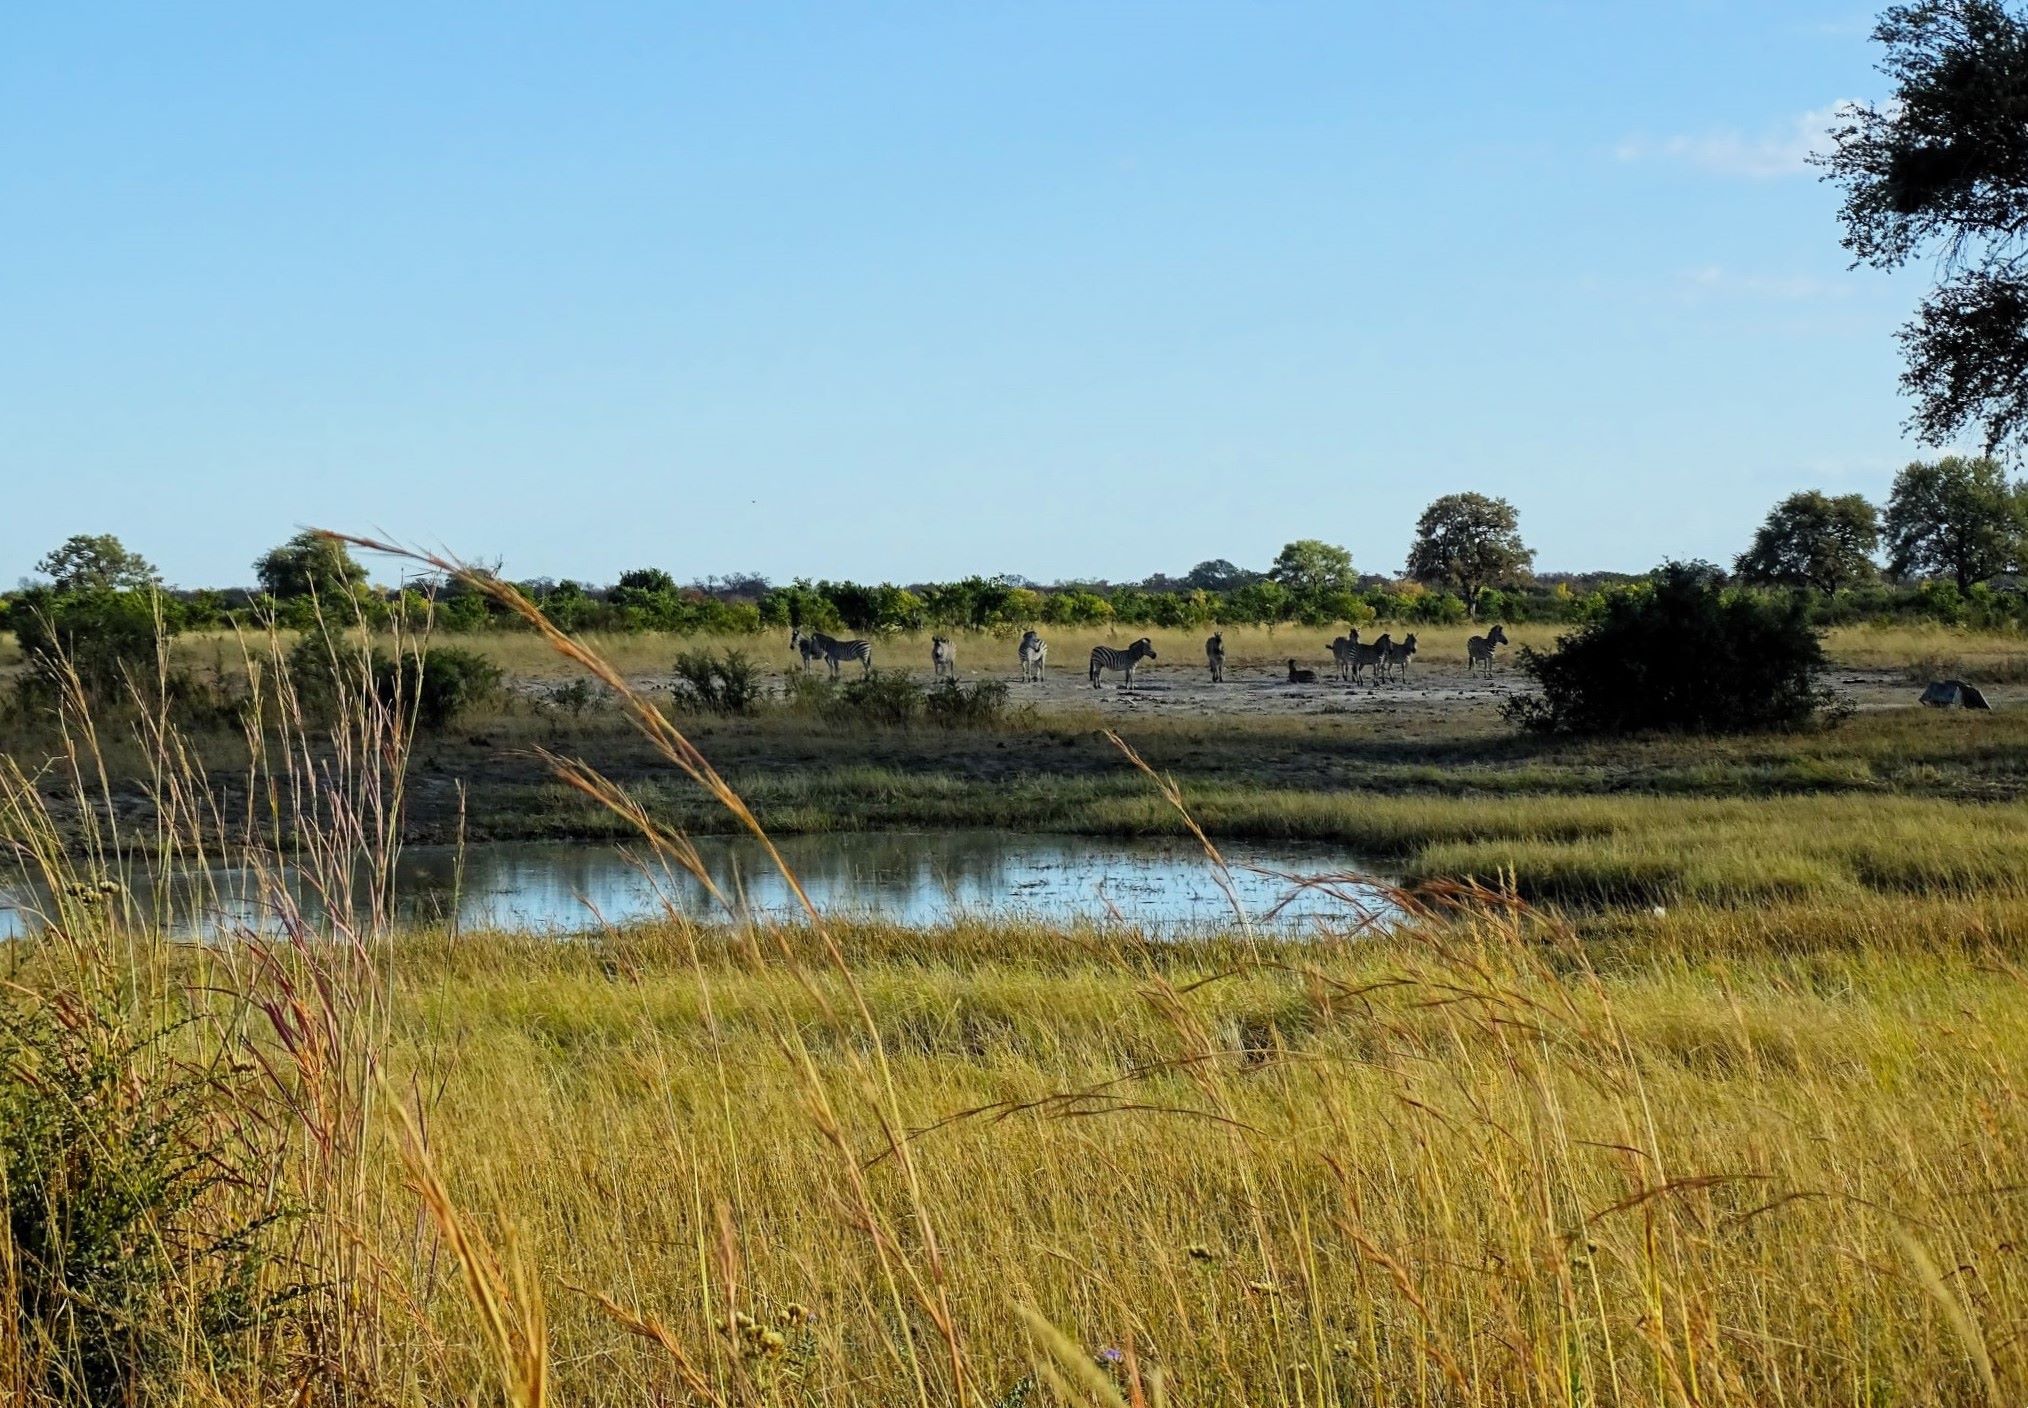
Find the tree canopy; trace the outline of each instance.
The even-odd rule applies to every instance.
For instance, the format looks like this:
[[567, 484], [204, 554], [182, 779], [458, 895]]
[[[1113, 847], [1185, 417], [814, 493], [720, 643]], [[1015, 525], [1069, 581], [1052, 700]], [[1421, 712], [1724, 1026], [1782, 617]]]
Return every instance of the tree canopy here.
[[1507, 500], [1469, 492], [1444, 496], [1431, 503], [1418, 520], [1405, 574], [1425, 584], [1454, 587], [1466, 603], [1467, 612], [1475, 616], [1482, 591], [1524, 579], [1535, 556], [1519, 537], [1517, 512]]
[[144, 557], [128, 549], [112, 534], [74, 535], [37, 562], [35, 571], [50, 578], [57, 591], [121, 590], [150, 587], [159, 584], [159, 572]]
[[1735, 560], [1735, 570], [1746, 581], [1767, 585], [1813, 588], [1828, 593], [1871, 579], [1876, 573], [1872, 558], [1880, 540], [1879, 517], [1875, 507], [1858, 493], [1833, 497], [1812, 489], [1791, 495], [1772, 509], [1748, 549]]
[[1890, 570], [1900, 577], [1948, 577], [1962, 590], [2020, 565], [2028, 532], [2028, 487], [2009, 484], [1997, 460], [1948, 456], [1935, 462], [1912, 462], [1896, 477], [1885, 518], [1885, 532], [1890, 558]]
[[1352, 590], [1356, 585], [1352, 555], [1348, 549], [1315, 539], [1303, 539], [1286, 544], [1275, 560], [1268, 577], [1298, 599], [1319, 597], [1332, 593]]
[[1982, 430], [1988, 453], [2028, 444], [2028, 18], [2001, 0], [1927, 0], [1891, 6], [1873, 31], [1887, 52], [1880, 68], [1894, 83], [1891, 100], [1850, 106], [1832, 134], [1835, 148], [1817, 161], [1843, 190], [1843, 243], [1859, 263], [1890, 270], [1931, 249], [1943, 255], [1944, 277], [1900, 335], [1907, 362], [1902, 383], [1916, 405], [1909, 425], [1926, 444], [1946, 445], [1970, 428]]
[[367, 574], [341, 541], [308, 529], [261, 556], [253, 565], [263, 590], [278, 600], [287, 601], [314, 597], [327, 602], [351, 599], [358, 588], [365, 584]]

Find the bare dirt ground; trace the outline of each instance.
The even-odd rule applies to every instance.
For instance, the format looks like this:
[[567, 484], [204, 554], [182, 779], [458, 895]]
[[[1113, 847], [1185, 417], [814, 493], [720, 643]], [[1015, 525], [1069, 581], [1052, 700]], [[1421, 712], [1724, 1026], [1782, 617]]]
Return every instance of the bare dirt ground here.
[[[1050, 665], [1042, 683], [1022, 683], [1014, 661], [1004, 670], [976, 664], [958, 671], [963, 683], [1000, 679], [1009, 685], [1011, 703], [1030, 706], [1044, 716], [1097, 715], [1101, 718], [1262, 719], [1341, 715], [1415, 715], [1431, 721], [1490, 719], [1506, 699], [1530, 688], [1525, 678], [1504, 659], [1490, 676], [1468, 672], [1463, 661], [1420, 657], [1411, 662], [1405, 679], [1375, 680], [1370, 671], [1358, 681], [1339, 681], [1327, 655], [1322, 662], [1297, 660], [1319, 676], [1315, 684], [1289, 684], [1286, 661], [1228, 661], [1225, 682], [1214, 685], [1202, 660], [1181, 661], [1165, 658], [1140, 666], [1132, 689], [1125, 688], [1117, 672], [1108, 672], [1097, 690], [1090, 685], [1085, 660]], [[1836, 666], [1825, 676], [1833, 691], [1860, 710], [1907, 707], [1917, 702], [1920, 691], [1901, 670]], [[669, 690], [673, 677], [658, 673], [635, 675], [632, 682], [656, 692]], [[882, 670], [900, 670], [928, 683], [931, 676], [926, 665], [884, 664]], [[858, 674], [857, 666], [846, 666], [839, 678], [848, 681]], [[785, 676], [772, 675], [770, 689], [781, 691]], [[525, 680], [523, 687], [540, 694], [542, 686]]]

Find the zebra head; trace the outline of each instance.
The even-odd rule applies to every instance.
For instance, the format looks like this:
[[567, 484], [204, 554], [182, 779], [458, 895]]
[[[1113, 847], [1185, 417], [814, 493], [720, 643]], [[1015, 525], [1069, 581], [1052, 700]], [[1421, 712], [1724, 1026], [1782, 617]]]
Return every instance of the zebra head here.
[[1144, 637], [1137, 640], [1130, 649], [1132, 653], [1151, 660], [1158, 658], [1149, 638]]
[[1486, 638], [1489, 644], [1507, 644], [1508, 640], [1502, 624], [1496, 624], [1491, 630]]

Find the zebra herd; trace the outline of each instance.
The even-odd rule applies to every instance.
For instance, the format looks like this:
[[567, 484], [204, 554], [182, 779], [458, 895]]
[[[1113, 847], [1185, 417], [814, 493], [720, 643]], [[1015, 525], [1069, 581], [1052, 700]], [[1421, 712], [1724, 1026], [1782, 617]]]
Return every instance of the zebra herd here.
[[[1329, 642], [1338, 680], [1355, 682], [1370, 668], [1376, 682], [1398, 679], [1405, 682], [1409, 662], [1417, 652], [1417, 636], [1411, 632], [1397, 643], [1388, 632], [1371, 642], [1362, 642], [1357, 628]], [[827, 664], [832, 678], [838, 679], [842, 662], [858, 661], [865, 677], [873, 672], [873, 646], [864, 639], [842, 640], [800, 627], [792, 629], [790, 644], [806, 666], [821, 660]], [[1131, 687], [1139, 662], [1158, 658], [1150, 638], [1142, 637], [1124, 649], [1102, 645], [1093, 647], [1089, 663], [1089, 681], [1096, 690], [1106, 670], [1122, 672], [1124, 687]], [[1016, 650], [1022, 682], [1042, 683], [1049, 647], [1033, 629], [1025, 631]], [[1482, 665], [1488, 678], [1492, 676], [1496, 648], [1509, 642], [1502, 625], [1495, 625], [1488, 634], [1467, 640], [1467, 671], [1476, 674]], [[932, 636], [931, 661], [935, 678], [956, 680], [955, 646], [948, 636]], [[1204, 651], [1213, 684], [1225, 680], [1225, 648], [1221, 632], [1207, 638]], [[1288, 684], [1317, 683], [1317, 673], [1287, 660]]]

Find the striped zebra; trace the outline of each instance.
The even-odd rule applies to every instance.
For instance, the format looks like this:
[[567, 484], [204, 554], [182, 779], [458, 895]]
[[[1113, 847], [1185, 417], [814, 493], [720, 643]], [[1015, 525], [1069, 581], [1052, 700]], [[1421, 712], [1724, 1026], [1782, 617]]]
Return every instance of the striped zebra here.
[[1356, 654], [1360, 643], [1358, 629], [1352, 628], [1348, 636], [1336, 637], [1330, 644], [1331, 652], [1337, 668], [1338, 677], [1341, 681], [1351, 679]]
[[1225, 652], [1221, 633], [1215, 633], [1205, 641], [1205, 650], [1212, 682], [1220, 683], [1224, 680]]
[[931, 650], [933, 674], [936, 679], [956, 678], [955, 653], [953, 644], [947, 637], [936, 635], [932, 637]]
[[1390, 644], [1382, 662], [1382, 677], [1386, 678], [1390, 671], [1398, 672], [1400, 679], [1405, 683], [1408, 661], [1416, 653], [1417, 639], [1415, 633], [1408, 633], [1400, 644]]
[[1156, 653], [1149, 638], [1143, 637], [1124, 650], [1101, 645], [1093, 648], [1090, 658], [1089, 673], [1090, 683], [1094, 689], [1099, 689], [1102, 671], [1110, 669], [1124, 672], [1123, 688], [1132, 688], [1135, 668], [1143, 658], [1156, 659]]
[[1483, 664], [1488, 677], [1492, 677], [1496, 647], [1509, 643], [1502, 624], [1496, 624], [1486, 636], [1473, 636], [1467, 641], [1468, 673], [1475, 673], [1479, 665]]
[[797, 649], [805, 663], [821, 660], [828, 664], [831, 678], [835, 680], [839, 677], [841, 661], [856, 660], [862, 664], [864, 675], [871, 676], [873, 654], [871, 644], [863, 639], [839, 640], [821, 632], [804, 632], [798, 629], [792, 632], [792, 646]]
[[1033, 629], [1025, 631], [1019, 645], [1018, 652], [1022, 682], [1043, 682], [1047, 653], [1047, 644]]
[[1351, 648], [1351, 669], [1355, 680], [1361, 670], [1369, 666], [1374, 667], [1377, 676], [1384, 667], [1393, 644], [1390, 633], [1384, 633], [1372, 643], [1354, 643]]

